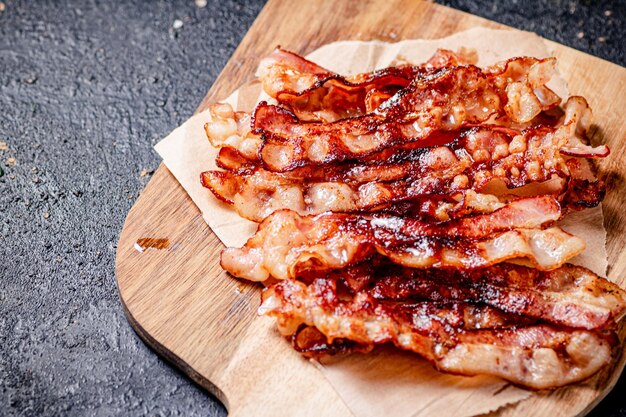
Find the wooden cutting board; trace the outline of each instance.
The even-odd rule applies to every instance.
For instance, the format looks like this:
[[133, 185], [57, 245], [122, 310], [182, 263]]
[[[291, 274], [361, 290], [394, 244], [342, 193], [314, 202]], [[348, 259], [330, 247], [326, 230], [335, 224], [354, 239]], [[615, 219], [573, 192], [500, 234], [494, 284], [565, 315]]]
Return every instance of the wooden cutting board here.
[[[118, 243], [116, 266], [117, 281], [121, 299], [130, 323], [147, 344], [224, 402], [231, 416], [351, 416], [350, 412], [319, 371], [293, 351], [277, 334], [273, 321], [256, 315], [260, 287], [230, 278], [219, 266], [219, 253], [223, 246], [206, 224], [197, 208], [165, 166], [161, 165], [129, 213]], [[260, 57], [270, 52], [277, 45], [305, 54], [326, 43], [342, 39], [398, 41], [402, 39], [439, 38], [473, 27], [505, 28], [499, 24], [430, 3], [410, 0], [308, 1], [295, 2], [270, 0], [258, 17], [197, 110], [227, 96], [242, 84], [252, 78]], [[621, 114], [626, 106], [626, 69], [555, 43], [551, 43], [559, 62], [559, 67], [572, 93], [585, 96], [596, 111], [594, 139], [609, 144], [613, 153], [600, 168], [608, 175], [609, 191], [604, 203], [610, 278], [626, 287], [626, 252], [621, 251], [625, 240], [626, 214], [622, 203], [626, 188], [626, 161], [621, 158], [625, 149], [626, 127]], [[620, 351], [611, 365], [587, 383], [538, 395], [492, 414], [496, 416], [567, 416], [584, 415], [613, 387], [624, 365], [624, 356]], [[170, 248], [140, 252], [134, 248], [139, 238], [167, 238]]]

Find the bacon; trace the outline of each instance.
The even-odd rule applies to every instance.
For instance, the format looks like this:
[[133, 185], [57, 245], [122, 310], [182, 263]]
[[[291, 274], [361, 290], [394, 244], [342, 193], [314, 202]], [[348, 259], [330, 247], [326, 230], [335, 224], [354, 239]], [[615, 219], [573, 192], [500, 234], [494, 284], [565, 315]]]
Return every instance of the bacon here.
[[219, 151], [215, 161], [218, 167], [228, 171], [242, 175], [243, 174], [249, 174], [259, 167], [255, 160], [247, 158], [235, 148], [227, 146], [222, 146]]
[[[538, 100], [532, 91], [546, 81], [546, 76], [531, 78], [532, 74], [548, 70], [534, 70], [535, 65], [554, 69], [554, 59], [538, 60], [531, 58], [518, 58], [485, 70], [472, 66], [446, 68], [424, 78], [417, 78], [407, 87], [385, 102], [373, 113], [328, 123], [303, 122], [286, 109], [261, 103], [257, 106], [253, 118], [254, 133], [262, 134], [261, 158], [268, 169], [276, 171], [286, 171], [302, 165], [314, 163], [323, 164], [370, 155], [375, 152], [399, 144], [428, 140], [428, 136], [439, 130], [448, 131], [472, 124], [483, 123], [496, 115], [505, 116], [516, 122], [525, 122], [532, 119], [544, 109], [558, 103], [540, 104], [528, 111], [529, 104]], [[518, 82], [532, 89], [508, 98], [507, 86]], [[511, 107], [514, 102], [518, 103], [516, 108]]]
[[[531, 128], [512, 137], [495, 128], [479, 127], [460, 133], [458, 138], [445, 146], [399, 150], [394, 154], [386, 153], [387, 162], [374, 161], [324, 166], [307, 165], [284, 173], [274, 173], [253, 165], [234, 151], [235, 157], [218, 159], [219, 164], [236, 172], [227, 174], [217, 171], [209, 171], [202, 174], [202, 183], [220, 199], [231, 203], [242, 217], [258, 222], [277, 209], [291, 209], [302, 215], [319, 214], [326, 211], [343, 212], [392, 210], [394, 204], [420, 199], [430, 195], [453, 196], [464, 190], [481, 191], [494, 181], [500, 181], [509, 189], [525, 186], [533, 182], [543, 183], [557, 176], [564, 179], [559, 188], [551, 191], [562, 194], [567, 207], [577, 209], [597, 206], [604, 196], [604, 185], [596, 180], [582, 160], [564, 158], [559, 151], [569, 140], [563, 133], [568, 127], [543, 127]], [[439, 220], [446, 220], [450, 215], [442, 210]]]
[[240, 173], [209, 171], [202, 173], [202, 184], [209, 189], [220, 199], [234, 205], [235, 209], [241, 216], [258, 222], [277, 209], [292, 209], [302, 215], [311, 214], [319, 214], [326, 211], [345, 212], [383, 209], [389, 207], [392, 203], [434, 194], [453, 194], [457, 190], [468, 189], [466, 176], [459, 177], [469, 165], [469, 160], [459, 161], [448, 148], [435, 148], [412, 160], [386, 165], [361, 165], [357, 164], [319, 169], [304, 167], [286, 174], [274, 173], [260, 168], [248, 169], [247, 173], [240, 171], [248, 167], [244, 164], [239, 166]]
[[229, 104], [223, 103], [218, 103], [209, 107], [208, 112], [211, 118], [210, 122], [206, 123], [204, 127], [207, 137], [212, 145], [217, 148], [229, 148], [237, 151], [240, 156], [250, 161], [258, 161], [258, 151], [261, 145], [261, 138], [251, 132], [251, 126], [250, 115], [244, 112], [235, 112]]
[[[464, 143], [459, 145], [457, 150], [441, 146], [408, 150], [404, 152], [389, 156], [386, 161], [356, 162], [325, 166], [306, 166], [282, 173], [267, 171], [267, 175], [274, 176], [279, 182], [288, 180], [306, 183], [317, 182], [340, 182], [350, 184], [361, 184], [374, 181], [378, 182], [398, 180], [409, 177], [416, 177], [431, 173], [440, 173], [450, 170], [457, 172], [463, 172], [452, 165], [462, 165], [468, 168], [473, 162], [467, 153], [467, 149], [460, 150], [466, 142], [464, 137], [482, 134], [482, 132], [474, 132], [457, 133], [462, 139]], [[221, 157], [217, 158], [219, 162], [227, 166], [229, 171], [237, 173], [248, 173], [252, 171], [259, 171], [260, 167], [251, 168], [250, 162], [231, 148], [221, 148], [220, 153], [225, 150], [228, 154], [225, 159], [233, 162], [223, 162]]]
[[[252, 221], [259, 222], [277, 210], [288, 209], [302, 215], [320, 214], [328, 211], [337, 212], [381, 211], [385, 212], [422, 214], [436, 220], [447, 220], [455, 216], [477, 212], [490, 212], [503, 205], [499, 197], [486, 194], [478, 194], [471, 190], [455, 191], [455, 171], [449, 172], [439, 177], [434, 173], [429, 173], [422, 177], [409, 181], [401, 180], [388, 183], [372, 181], [368, 183], [354, 185], [344, 182], [317, 182], [311, 183], [295, 181], [258, 168], [245, 176], [221, 171], [208, 171], [201, 174], [201, 183], [207, 188], [220, 200], [232, 205], [239, 215]], [[393, 175], [393, 169], [384, 174]], [[446, 181], [452, 184], [447, 187]]]
[[561, 203], [574, 210], [580, 210], [597, 206], [603, 199], [606, 193], [604, 182], [596, 177], [595, 169], [589, 160], [581, 158], [570, 158], [566, 163], [571, 174], [569, 181]]
[[278, 94], [284, 91], [290, 92], [294, 94], [302, 93], [321, 81], [335, 75], [333, 72], [322, 67], [292, 52], [277, 47], [270, 55], [261, 61], [257, 70], [257, 75], [262, 84], [264, 91], [271, 96], [275, 98]]
[[421, 222], [414, 219], [382, 214], [366, 215], [335, 214], [331, 213], [314, 216], [302, 217], [291, 211], [285, 210], [274, 212], [260, 224], [256, 234], [241, 248], [227, 248], [222, 253], [221, 266], [235, 276], [255, 281], [265, 281], [270, 275], [278, 279], [295, 278], [300, 272], [339, 269], [359, 262], [377, 252], [398, 264], [418, 268], [453, 268], [474, 269], [517, 258], [526, 258], [540, 269], [554, 269], [585, 249], [583, 241], [555, 227], [544, 230], [536, 229], [556, 221], [562, 215], [558, 203], [550, 196], [517, 200], [491, 213], [468, 217], [437, 224]]
[[583, 97], [577, 96], [571, 96], [568, 100], [565, 106], [565, 118], [562, 126], [567, 130], [568, 141], [567, 146], [560, 151], [567, 155], [578, 157], [603, 158], [609, 155], [610, 151], [606, 145], [602, 145], [594, 148], [588, 144], [587, 132], [591, 126], [592, 118], [592, 111], [587, 102]]
[[367, 345], [359, 344], [343, 338], [336, 338], [330, 341], [316, 328], [312, 326], [301, 325], [290, 337], [292, 345], [296, 351], [309, 358], [321, 359], [325, 357], [337, 355], [342, 355], [355, 352], [366, 353], [372, 351], [373, 345]]
[[334, 281], [320, 279], [308, 286], [295, 280], [281, 281], [263, 292], [259, 313], [276, 317], [280, 331], [286, 335], [293, 334], [302, 325], [313, 326], [331, 342], [336, 338], [348, 340], [366, 346], [391, 342], [400, 348], [418, 353], [433, 364], [438, 370], [463, 375], [487, 374], [497, 376], [533, 389], [554, 388], [586, 379], [608, 363], [611, 358], [611, 347], [617, 343], [613, 333], [604, 334], [585, 330], [561, 329], [542, 324], [505, 328], [507, 323], [516, 320], [485, 306], [471, 306], [461, 303], [445, 305], [429, 302], [391, 304], [379, 301], [367, 293], [359, 293], [348, 301], [340, 301]]
[[405, 65], [347, 77], [340, 76], [280, 47], [260, 65], [259, 74], [265, 91], [279, 106], [261, 102], [252, 114], [236, 112], [227, 104], [212, 105], [205, 130], [212, 145], [219, 148], [216, 164], [225, 171], [202, 172], [201, 183], [245, 218], [260, 222], [257, 232], [242, 248], [226, 248], [221, 255], [221, 266], [236, 277], [273, 284], [263, 292], [260, 313], [277, 318], [279, 330], [290, 339], [295, 349], [308, 357], [368, 350], [384, 342], [418, 353], [442, 371], [466, 375], [489, 374], [535, 389], [552, 388], [585, 379], [608, 363], [617, 340], [613, 330], [626, 311], [626, 292], [587, 269], [565, 263], [585, 249], [584, 241], [553, 225], [568, 211], [597, 206], [604, 196], [604, 183], [598, 179], [591, 158], [603, 158], [610, 152], [606, 146], [591, 147], [588, 134], [593, 114], [583, 97], [570, 97], [561, 110], [559, 97], [546, 86], [555, 70], [556, 59], [514, 58], [484, 69], [463, 62], [465, 57], [441, 49], [427, 63], [417, 66]]
[[319, 66], [292, 52], [284, 50], [279, 47], [260, 63], [257, 73], [265, 91], [281, 105], [290, 109], [302, 120], [316, 120], [328, 122], [371, 112], [401, 89], [407, 86], [416, 77], [438, 69], [465, 64], [466, 56], [456, 54], [451, 51], [439, 49], [426, 63], [419, 66], [406, 65], [390, 67], [372, 72], [347, 77], [343, 77]]
[[626, 309], [625, 292], [609, 281], [580, 266], [566, 265], [551, 271], [541, 271], [523, 266], [504, 263], [477, 270], [425, 270], [400, 267], [383, 261], [370, 260], [359, 265], [330, 273], [323, 278], [343, 282], [353, 295], [364, 290], [379, 300], [409, 301], [430, 300], [440, 302], [460, 302], [483, 303], [508, 313], [527, 317], [563, 326], [592, 330], [606, 327], [622, 317]]
[[[388, 70], [395, 71], [400, 70], [397, 74], [405, 80], [411, 81], [422, 70], [434, 70], [449, 67], [475, 63], [476, 58], [465, 50], [458, 53], [443, 49], [438, 49], [430, 59], [421, 65], [398, 65], [368, 73], [364, 73], [343, 77], [312, 62], [293, 52], [277, 47], [271, 54], [260, 62], [257, 75], [263, 86], [265, 92], [273, 98], [278, 98], [281, 93], [287, 93], [293, 95], [301, 95], [315, 88], [319, 88], [329, 81], [334, 85], [339, 85], [346, 88], [367, 87], [368, 82], [377, 81], [381, 76], [386, 77]], [[405, 81], [405, 85], [409, 84]]]
[[[283, 335], [290, 335], [297, 331], [302, 324], [313, 325], [312, 323], [300, 321], [298, 316], [309, 314], [311, 305], [307, 303], [306, 297], [312, 296], [317, 299], [312, 302], [324, 304], [324, 308], [334, 308], [341, 309], [351, 303], [358, 302], [363, 304], [361, 311], [368, 313], [375, 309], [379, 305], [391, 312], [396, 313], [410, 312], [420, 315], [437, 317], [448, 325], [466, 330], [514, 328], [523, 325], [536, 324], [534, 320], [513, 314], [508, 314], [489, 306], [458, 302], [411, 301], [401, 302], [380, 299], [375, 297], [367, 291], [360, 291], [350, 296], [342, 295], [338, 280], [323, 278], [313, 279], [309, 285], [295, 280], [285, 280], [274, 284], [264, 290], [261, 295], [261, 304], [258, 310], [258, 314], [273, 316], [278, 319], [278, 328]], [[295, 309], [303, 310], [294, 316], [290, 313]], [[332, 339], [335, 335], [326, 335]]]
[[[301, 167], [285, 172], [279, 173], [283, 178], [310, 182], [315, 181], [342, 181], [355, 184], [376, 180], [387, 180], [400, 179], [410, 174], [410, 170], [429, 168], [445, 169], [447, 165], [459, 163], [457, 157], [451, 154], [440, 145], [448, 144], [466, 136], [489, 134], [490, 127], [473, 128], [467, 131], [442, 132], [430, 141], [431, 147], [418, 146], [406, 146], [388, 149], [382, 152], [377, 153], [357, 162], [352, 162], [323, 166], [310, 165]], [[237, 173], [248, 173], [255, 168], [260, 168], [260, 160], [245, 155], [234, 147], [226, 145], [221, 147], [216, 161], [219, 167]], [[502, 134], [502, 128], [493, 126], [493, 135]], [[394, 174], [389, 174], [390, 169]]]

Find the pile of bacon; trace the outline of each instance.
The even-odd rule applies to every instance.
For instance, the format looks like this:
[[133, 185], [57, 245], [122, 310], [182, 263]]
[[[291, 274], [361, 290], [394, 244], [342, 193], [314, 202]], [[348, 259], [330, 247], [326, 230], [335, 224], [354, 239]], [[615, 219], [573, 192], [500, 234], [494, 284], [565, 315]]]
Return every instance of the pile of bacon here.
[[214, 104], [206, 132], [211, 143], [220, 149], [216, 164], [224, 170], [202, 172], [201, 183], [243, 217], [260, 223], [257, 233], [241, 248], [228, 248], [222, 252], [221, 266], [236, 277], [265, 283], [259, 312], [276, 318], [280, 331], [291, 339], [294, 347], [308, 357], [367, 350], [385, 342], [420, 354], [441, 371], [464, 375], [491, 374], [534, 389], [556, 387], [586, 379], [608, 363], [618, 342], [614, 328], [626, 309], [625, 294], [619, 287], [584, 268], [566, 263], [585, 249], [584, 241], [555, 225], [567, 212], [598, 206], [604, 195], [604, 185], [596, 176], [592, 159], [608, 156], [607, 146], [591, 147], [585, 135], [591, 123], [591, 110], [583, 97], [570, 97], [561, 108], [561, 100], [546, 84], [556, 70], [556, 59], [514, 58], [486, 68], [478, 68], [471, 53], [440, 50], [424, 65], [403, 65], [344, 78], [279, 47], [261, 63], [258, 77], [274, 104], [260, 102], [252, 114], [236, 112], [227, 104]]

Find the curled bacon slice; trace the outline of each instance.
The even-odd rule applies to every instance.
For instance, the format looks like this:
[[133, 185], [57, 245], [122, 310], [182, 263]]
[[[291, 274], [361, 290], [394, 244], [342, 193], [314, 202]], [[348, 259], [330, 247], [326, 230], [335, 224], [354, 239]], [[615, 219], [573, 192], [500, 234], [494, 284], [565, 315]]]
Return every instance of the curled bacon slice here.
[[428, 270], [405, 268], [384, 262], [369, 261], [346, 269], [332, 272], [323, 278], [343, 282], [353, 295], [364, 290], [379, 300], [408, 301], [430, 300], [441, 302], [460, 302], [483, 303], [499, 309], [507, 313], [519, 315], [563, 326], [588, 329], [598, 329], [610, 326], [613, 321], [620, 319], [626, 310], [626, 294], [618, 286], [580, 266], [565, 265], [551, 271], [542, 271], [523, 266], [504, 263], [477, 270]]
[[438, 224], [426, 223], [413, 219], [381, 214], [369, 215], [330, 214], [302, 217], [291, 211], [283, 210], [275, 212], [261, 223], [257, 232], [242, 248], [228, 248], [222, 252], [221, 266], [235, 276], [255, 281], [263, 281], [271, 275], [278, 279], [294, 278], [301, 272], [309, 270], [321, 271], [342, 268], [359, 262], [377, 252], [401, 265], [418, 268], [436, 267], [441, 268], [480, 268], [514, 258], [526, 258], [540, 269], [556, 268], [585, 249], [583, 241], [555, 227], [544, 230], [535, 229], [556, 220], [562, 215], [558, 203], [549, 196], [517, 200], [491, 213], [458, 219]]
[[323, 69], [299, 56], [287, 51], [277, 49], [267, 58], [262, 61], [259, 67], [258, 74], [265, 92], [275, 99], [282, 105], [288, 107], [303, 120], [311, 120], [332, 121], [373, 111], [380, 103], [389, 98], [400, 89], [406, 87], [419, 72], [420, 68], [411, 66], [391, 67], [368, 74], [347, 78]]
[[274, 98], [281, 92], [286, 91], [296, 94], [302, 93], [310, 88], [314, 85], [337, 74], [316, 64], [293, 52], [277, 47], [269, 56], [261, 60], [257, 71], [257, 75], [262, 84], [264, 91]]
[[277, 47], [271, 54], [260, 62], [257, 75], [263, 86], [264, 91], [272, 97], [278, 99], [281, 93], [286, 93], [292, 95], [302, 95], [314, 88], [320, 88], [329, 81], [334, 86], [349, 87], [367, 87], [367, 82], [377, 82], [382, 77], [388, 76], [387, 70], [395, 71], [400, 70], [397, 74], [404, 79], [404, 84], [408, 85], [413, 78], [423, 70], [432, 70], [475, 63], [476, 57], [466, 50], [458, 53], [443, 49], [438, 49], [430, 59], [421, 65], [399, 65], [367, 73], [363, 73], [345, 77], [339, 75], [312, 62], [293, 52]]
[[[555, 59], [518, 58], [485, 70], [472, 66], [446, 68], [426, 77], [415, 79], [410, 85], [382, 104], [374, 113], [329, 123], [302, 122], [292, 113], [283, 108], [262, 103], [257, 106], [253, 118], [254, 132], [263, 134], [264, 141], [261, 148], [261, 157], [269, 170], [286, 171], [302, 165], [314, 163], [323, 164], [365, 156], [394, 145], [425, 140], [437, 130], [450, 131], [471, 124], [484, 123], [494, 115], [505, 116], [516, 122], [530, 121], [543, 110], [559, 102], [541, 104], [532, 91], [550, 79], [544, 74], [554, 70]], [[514, 95], [509, 94], [507, 86], [518, 83], [529, 89]]]
[[606, 145], [602, 145], [595, 148], [589, 145], [589, 141], [587, 137], [587, 132], [591, 126], [592, 118], [592, 111], [587, 102], [583, 97], [577, 96], [571, 96], [568, 100], [565, 106], [565, 116], [563, 126], [567, 131], [568, 141], [567, 145], [560, 151], [565, 154], [576, 157], [581, 157], [602, 158], [608, 156], [610, 151]]
[[405, 65], [391, 67], [367, 73], [344, 77], [325, 69], [292, 52], [284, 50], [279, 47], [260, 63], [257, 73], [265, 91], [281, 105], [290, 109], [302, 120], [318, 120], [328, 122], [372, 112], [383, 102], [391, 97], [399, 90], [407, 86], [415, 77], [437, 69], [465, 64], [467, 57], [461, 54], [457, 55], [451, 51], [440, 49], [425, 63], [419, 66]]
[[463, 375], [487, 374], [497, 376], [521, 385], [536, 389], [554, 388], [582, 380], [592, 375], [609, 362], [612, 346], [617, 342], [612, 334], [603, 334], [584, 330], [560, 329], [547, 325], [530, 325], [507, 329], [498, 328], [503, 324], [502, 314], [493, 314], [492, 308], [459, 304], [441, 306], [431, 302], [390, 304], [379, 301], [367, 293], [360, 293], [347, 301], [340, 301], [334, 281], [321, 279], [315, 281], [309, 286], [294, 280], [281, 281], [264, 291], [259, 312], [277, 318], [279, 329], [286, 335], [292, 334], [303, 324], [315, 327], [332, 342], [336, 338], [346, 339], [366, 346], [391, 342], [400, 348], [413, 351], [430, 361], [438, 370]]

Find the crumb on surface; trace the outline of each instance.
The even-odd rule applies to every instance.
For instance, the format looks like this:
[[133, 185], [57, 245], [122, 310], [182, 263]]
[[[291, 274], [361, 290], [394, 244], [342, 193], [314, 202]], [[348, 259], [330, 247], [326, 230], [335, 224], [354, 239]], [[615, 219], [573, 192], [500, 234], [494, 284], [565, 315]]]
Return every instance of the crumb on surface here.
[[17, 165], [17, 159], [14, 157], [10, 157], [6, 159], [6, 165], [11, 167]]
[[0, 152], [7, 151], [9, 148], [7, 143], [3, 141], [0, 141]]
[[139, 177], [144, 177], [152, 175], [154, 172], [153, 170], [149, 170], [145, 168], [141, 170], [139, 175], [141, 176]]

